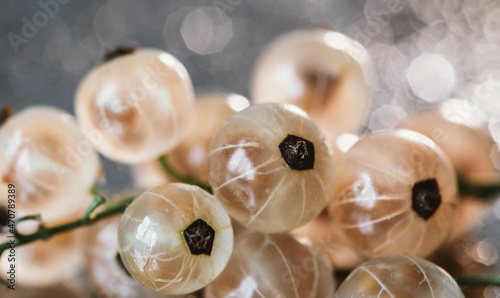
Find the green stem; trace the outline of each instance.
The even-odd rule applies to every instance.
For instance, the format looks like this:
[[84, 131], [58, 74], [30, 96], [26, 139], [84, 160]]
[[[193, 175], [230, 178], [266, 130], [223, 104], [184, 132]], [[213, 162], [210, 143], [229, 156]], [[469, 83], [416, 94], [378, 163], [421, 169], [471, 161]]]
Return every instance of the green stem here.
[[[117, 201], [108, 201], [105, 196], [97, 187], [93, 187], [90, 192], [94, 195], [94, 199], [86, 211], [82, 218], [63, 224], [51, 227], [45, 227], [41, 221], [40, 215], [29, 215], [21, 218], [15, 221], [13, 230], [14, 234], [10, 239], [0, 244], [0, 257], [6, 250], [28, 244], [35, 241], [43, 239], [48, 239], [54, 235], [69, 231], [77, 228], [90, 225], [97, 221], [116, 214], [122, 213], [133, 200], [135, 198], [129, 197], [123, 198]], [[170, 167], [165, 156], [160, 156], [158, 159], [162, 167], [168, 175], [181, 182], [198, 186], [212, 193], [211, 187], [186, 176], [181, 175]], [[41, 222], [36, 232], [26, 235], [20, 234], [17, 230], [16, 224], [26, 220], [35, 220]], [[8, 287], [7, 281], [0, 279], [0, 287]], [[102, 207], [100, 212], [95, 212], [98, 207]]]
[[463, 276], [459, 276], [455, 278], [455, 279], [459, 285], [464, 286], [484, 286], [482, 287], [491, 286], [500, 286], [500, 276], [498, 275], [465, 275]]
[[[3, 252], [9, 249], [27, 244], [38, 240], [45, 239], [57, 234], [72, 230], [79, 227], [90, 225], [97, 221], [116, 214], [122, 213], [133, 200], [133, 197], [128, 197], [115, 201], [106, 202], [103, 196], [99, 194], [95, 194], [94, 200], [91, 204], [82, 218], [66, 223], [48, 228], [41, 225], [37, 231], [28, 235], [17, 234], [16, 238], [12, 238], [13, 243], [9, 240], [0, 244], [0, 257]], [[31, 215], [17, 220], [17, 222], [31, 219], [32, 220], [40, 220], [39, 216]], [[0, 286], [7, 287], [8, 285], [5, 281], [0, 279]], [[103, 206], [103, 210], [96, 213], [94, 212], [98, 206]]]
[[212, 190], [210, 186], [195, 180], [196, 179], [190, 178], [192, 177], [182, 175], [175, 171], [169, 164], [165, 155], [163, 155], [158, 158], [158, 160], [163, 169], [167, 174], [168, 175], [180, 182], [192, 185], [195, 185], [206, 190], [207, 192], [212, 193]]
[[458, 185], [460, 194], [465, 195], [471, 195], [479, 198], [486, 199], [493, 199], [500, 195], [500, 180], [496, 181], [486, 182], [473, 182], [458, 178]]

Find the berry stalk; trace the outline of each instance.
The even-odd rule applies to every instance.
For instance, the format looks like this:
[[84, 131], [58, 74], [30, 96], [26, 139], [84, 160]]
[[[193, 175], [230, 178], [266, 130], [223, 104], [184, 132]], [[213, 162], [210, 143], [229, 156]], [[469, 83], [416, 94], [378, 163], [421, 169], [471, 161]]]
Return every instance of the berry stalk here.
[[489, 286], [500, 286], [500, 275], [465, 275], [461, 276], [455, 277], [455, 279], [460, 286], [480, 286], [484, 287]]
[[[54, 235], [69, 231], [81, 227], [90, 225], [100, 220], [119, 213], [122, 213], [133, 200], [133, 197], [126, 197], [116, 201], [107, 201], [105, 197], [95, 188], [91, 191], [94, 193], [94, 200], [90, 205], [82, 218], [63, 224], [51, 227], [46, 227], [41, 223], [37, 231], [31, 234], [25, 235], [18, 233], [16, 225], [14, 228], [15, 240], [14, 239], [15, 248], [42, 239], [47, 239]], [[15, 225], [20, 222], [26, 220], [36, 220], [41, 221], [40, 215], [29, 215], [16, 221]], [[12, 244], [11, 244], [10, 240], [0, 244], [0, 258], [4, 251], [10, 249]], [[6, 288], [8, 285], [5, 280], [0, 279], [0, 286]], [[98, 212], [94, 212], [100, 205], [102, 210]]]
[[177, 180], [178, 181], [186, 184], [195, 185], [203, 189], [212, 194], [213, 194], [212, 190], [210, 185], [206, 185], [200, 182], [195, 180], [189, 176], [185, 176], [180, 174], [171, 167], [168, 162], [166, 155], [162, 155], [157, 159], [160, 164], [162, 168], [166, 173], [169, 176]]
[[468, 181], [464, 179], [459, 178], [458, 181], [459, 193], [463, 195], [471, 195], [483, 199], [493, 199], [497, 197], [500, 193], [500, 180], [495, 180], [487, 182], [474, 182]]
[[[87, 209], [83, 217], [74, 221], [51, 227], [45, 227], [42, 222], [37, 231], [28, 235], [24, 235], [17, 232], [17, 227], [14, 228], [15, 240], [15, 247], [22, 246], [41, 239], [47, 239], [55, 235], [81, 227], [90, 225], [100, 220], [116, 214], [122, 213], [134, 199], [134, 197], [128, 197], [122, 198], [116, 201], [110, 201], [95, 187], [91, 190], [94, 195], [94, 199]], [[461, 194], [475, 195], [481, 198], [488, 199], [500, 194], [500, 182], [480, 183], [475, 183], [461, 179], [459, 179], [459, 189]], [[462, 286], [489, 286], [491, 285], [500, 286], [500, 275], [465, 275], [456, 277], [455, 278], [458, 284]], [[170, 166], [165, 155], [158, 157], [158, 161], [167, 174], [177, 180], [184, 183], [198, 186], [212, 193], [211, 187], [195, 180], [190, 177], [179, 174]], [[29, 220], [36, 220], [41, 222], [40, 215], [29, 215], [17, 220], [16, 224], [22, 221]], [[0, 256], [11, 247], [10, 241], [6, 241], [0, 244]], [[0, 279], [0, 287], [6, 288], [8, 285], [5, 280]], [[99, 212], [95, 212], [98, 207], [101, 207]]]

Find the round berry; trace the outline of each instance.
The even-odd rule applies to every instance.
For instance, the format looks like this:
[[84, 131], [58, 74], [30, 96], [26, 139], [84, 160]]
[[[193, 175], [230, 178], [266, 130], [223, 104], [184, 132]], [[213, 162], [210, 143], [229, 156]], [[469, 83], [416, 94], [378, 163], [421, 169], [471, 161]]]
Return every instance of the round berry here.
[[89, 191], [98, 176], [100, 165], [98, 157], [91, 144], [80, 131], [72, 116], [61, 110], [52, 107], [36, 106], [24, 110], [8, 119], [0, 129], [0, 200], [7, 202], [7, 197], [10, 183], [15, 187], [16, 204], [17, 212], [22, 212], [28, 214], [41, 214], [43, 221], [52, 224], [72, 217], [77, 213], [83, 213], [90, 201]]
[[287, 231], [302, 225], [317, 215], [327, 204], [333, 181], [334, 168], [332, 155], [320, 133], [307, 114], [295, 106], [286, 104], [263, 104], [252, 106], [231, 116], [220, 128], [214, 137], [209, 156], [209, 180], [215, 194], [224, 206], [230, 215], [246, 227], [265, 233], [275, 233]]
[[462, 298], [464, 296], [455, 280], [445, 271], [439, 267], [425, 260], [416, 257], [404, 256], [399, 255], [397, 256], [389, 256], [371, 260], [364, 263], [351, 272], [347, 278], [341, 285], [335, 294], [335, 298], [366, 297], [426, 297], [439, 297]]
[[165, 294], [183, 294], [195, 291], [203, 287], [217, 277], [225, 266], [231, 254], [233, 246], [233, 233], [229, 216], [217, 200], [210, 194], [198, 187], [179, 183], [170, 183], [161, 185], [147, 190], [131, 203], [123, 215], [120, 223], [118, 235], [119, 251], [123, 263], [132, 277], [144, 285], [158, 292]]
[[121, 217], [118, 215], [93, 225], [89, 230], [86, 249], [86, 267], [91, 281], [95, 288], [95, 292], [97, 296], [130, 298], [138, 297], [147, 298], [160, 298], [165, 296], [161, 294], [143, 286], [134, 279], [130, 275], [124, 266], [118, 251], [118, 240], [117, 242], [118, 229]]
[[455, 173], [447, 156], [432, 140], [416, 132], [402, 129], [393, 131], [373, 133], [365, 136], [352, 146], [338, 163], [332, 200], [328, 206], [335, 225], [341, 230], [343, 235], [354, 248], [367, 257], [373, 257], [394, 254], [404, 254], [420, 256], [426, 256], [435, 250], [446, 240], [450, 233], [457, 204], [457, 185]]
[[83, 132], [89, 136], [93, 135], [92, 141], [98, 151], [107, 157], [116, 161], [126, 163], [139, 163], [154, 159], [163, 153], [171, 149], [179, 143], [188, 125], [194, 100], [194, 93], [191, 81], [185, 68], [178, 60], [168, 53], [152, 49], [139, 49], [114, 58], [96, 67], [84, 78], [77, 90], [75, 102], [76, 114]]
[[239, 235], [236, 239], [233, 254], [227, 266], [218, 278], [211, 283], [205, 288], [204, 293], [206, 298], [243, 297], [312, 297], [323, 298], [332, 297], [335, 289], [335, 281], [332, 273], [332, 269], [325, 254], [308, 239], [304, 237], [299, 237], [288, 234], [264, 234], [247, 232]]
[[[420, 110], [407, 118], [398, 126], [400, 127], [414, 130], [423, 134], [430, 138], [439, 145], [450, 159], [458, 176], [465, 181], [483, 182], [487, 183], [496, 179], [498, 174], [491, 157], [494, 141], [485, 131], [486, 124], [481, 115], [485, 113], [471, 101], [456, 99], [450, 99], [437, 106]], [[476, 227], [486, 210], [486, 203], [473, 197], [462, 197], [459, 204], [451, 239], [458, 238], [471, 231]]]
[[319, 29], [292, 32], [279, 37], [268, 46], [261, 55], [255, 68], [252, 79], [251, 93], [255, 103], [265, 103], [274, 102], [294, 104], [306, 111], [327, 137], [333, 139], [338, 135], [344, 132], [353, 132], [358, 130], [367, 115], [371, 96], [371, 77], [367, 52], [362, 45], [337, 32]]

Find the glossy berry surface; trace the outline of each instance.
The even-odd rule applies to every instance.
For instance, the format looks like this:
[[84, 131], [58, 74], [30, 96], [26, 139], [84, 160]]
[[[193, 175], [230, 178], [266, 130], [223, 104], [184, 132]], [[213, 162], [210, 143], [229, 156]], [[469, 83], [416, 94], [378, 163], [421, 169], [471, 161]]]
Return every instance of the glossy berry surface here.
[[[408, 116], [403, 122], [397, 126], [414, 130], [423, 134], [435, 141], [443, 150], [450, 159], [459, 178], [468, 181], [484, 183], [495, 180], [498, 174], [491, 156], [494, 142], [486, 132], [485, 113], [478, 108], [473, 102], [461, 99], [450, 99], [436, 106], [420, 110]], [[486, 211], [486, 204], [473, 197], [461, 197], [452, 234], [452, 239], [462, 236], [475, 228]]]
[[275, 233], [287, 231], [302, 225], [318, 214], [328, 202], [334, 171], [333, 156], [317, 128], [304, 112], [295, 106], [284, 104], [263, 104], [252, 106], [232, 116], [220, 127], [213, 140], [209, 157], [209, 179], [215, 194], [232, 217], [248, 228], [267, 233]]
[[119, 162], [128, 163], [139, 163], [154, 159], [178, 144], [185, 131], [190, 119], [190, 114], [194, 101], [194, 93], [191, 81], [185, 68], [178, 60], [168, 53], [152, 49], [138, 49], [130, 53], [117, 57], [94, 68], [81, 82], [76, 93], [75, 104], [76, 113], [80, 125], [84, 133], [88, 135], [96, 135], [91, 140], [98, 151], [109, 158]]
[[22, 111], [8, 119], [6, 123], [0, 128], [0, 199], [7, 203], [8, 188], [9, 184], [15, 185], [15, 189], [18, 212], [26, 214], [41, 214], [43, 220], [50, 223], [66, 220], [79, 212], [83, 213], [89, 203], [90, 197], [88, 193], [95, 181], [99, 171], [100, 165], [97, 154], [90, 143], [80, 131], [72, 116], [65, 112], [56, 108], [45, 106], [35, 106]]
[[86, 249], [86, 268], [89, 274], [90, 280], [98, 296], [111, 297], [132, 298], [136, 297], [149, 298], [159, 298], [165, 296], [148, 288], [143, 286], [138, 282], [132, 278], [125, 268], [121, 260], [118, 250], [118, 243], [117, 238], [119, 225], [121, 216], [118, 215], [93, 225], [89, 231]]
[[347, 278], [340, 286], [334, 297], [338, 298], [357, 297], [410, 297], [421, 298], [435, 297], [462, 298], [464, 296], [454, 279], [445, 271], [439, 267], [421, 258], [398, 255], [378, 258], [365, 262], [351, 272]]
[[325, 134], [333, 139], [338, 135], [344, 132], [353, 132], [359, 129], [368, 112], [371, 95], [371, 77], [367, 52], [362, 45], [340, 33], [321, 29], [313, 29], [290, 32], [277, 38], [263, 51], [254, 69], [251, 88], [252, 97], [256, 103], [288, 103], [296, 105], [306, 111]]
[[367, 257], [373, 257], [394, 254], [405, 254], [425, 257], [446, 241], [451, 230], [457, 203], [457, 187], [455, 174], [448, 158], [438, 146], [428, 138], [416, 132], [402, 129], [389, 132], [380, 132], [367, 135], [351, 147], [338, 164], [332, 200], [328, 207], [334, 223], [341, 231], [343, 235], [354, 248]]
[[335, 283], [332, 273], [332, 269], [325, 254], [307, 238], [294, 236], [287, 234], [264, 234], [247, 232], [239, 235], [236, 239], [234, 252], [227, 266], [218, 278], [204, 289], [205, 298], [244, 297], [274, 297], [278, 298], [293, 297], [300, 297], [321, 298], [332, 297], [335, 287]]
[[118, 236], [119, 252], [125, 266], [132, 277], [144, 285], [160, 293], [167, 294], [183, 294], [195, 291], [203, 287], [218, 276], [225, 266], [231, 254], [233, 247], [233, 233], [229, 216], [217, 200], [211, 195], [200, 188], [193, 186], [179, 183], [161, 184], [142, 193], [127, 209], [121, 219]]

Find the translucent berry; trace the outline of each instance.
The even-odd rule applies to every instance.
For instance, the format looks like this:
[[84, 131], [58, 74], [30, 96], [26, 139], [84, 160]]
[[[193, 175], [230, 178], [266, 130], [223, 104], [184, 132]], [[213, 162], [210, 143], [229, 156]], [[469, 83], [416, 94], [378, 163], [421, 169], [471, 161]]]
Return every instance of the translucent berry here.
[[405, 254], [419, 256], [427, 256], [447, 240], [452, 227], [457, 203], [457, 183], [453, 168], [448, 158], [438, 146], [428, 138], [416, 132], [404, 129], [387, 132], [380, 132], [367, 135], [361, 139], [349, 149], [338, 164], [332, 200], [328, 206], [334, 222], [351, 245], [365, 256], [371, 257], [394, 254]]
[[332, 139], [344, 132], [353, 132], [359, 129], [368, 112], [371, 95], [371, 77], [367, 53], [362, 45], [337, 32], [319, 29], [292, 32], [279, 37], [268, 46], [261, 55], [254, 70], [251, 89], [252, 97], [256, 103], [268, 103], [273, 102], [294, 104], [306, 111], [312, 119], [327, 136]]
[[170, 183], [151, 188], [135, 199], [122, 216], [118, 233], [119, 251], [123, 263], [132, 277], [144, 285], [160, 293], [167, 294], [183, 294], [195, 291], [203, 287], [218, 276], [225, 266], [231, 254], [233, 246], [233, 233], [229, 216], [217, 200], [211, 195], [198, 187], [179, 183]]
[[227, 266], [218, 278], [207, 286], [204, 291], [205, 298], [244, 297], [274, 297], [278, 298], [293, 297], [309, 297], [322, 298], [332, 297], [335, 289], [335, 281], [332, 273], [332, 269], [325, 254], [308, 239], [287, 234], [275, 234], [243, 233], [236, 238], [235, 249]]
[[117, 57], [98, 66], [85, 77], [79, 86], [76, 95], [75, 109], [80, 125], [85, 134], [95, 136], [90, 138], [99, 152], [111, 159], [125, 163], [139, 163], [154, 159], [178, 144], [186, 129], [190, 119], [190, 115], [194, 101], [194, 93], [190, 78], [184, 66], [176, 59], [168, 53], [152, 49], [139, 49]]
[[230, 215], [246, 227], [265, 233], [275, 233], [287, 231], [302, 225], [317, 215], [326, 206], [333, 181], [334, 166], [332, 154], [317, 128], [304, 112], [295, 106], [284, 104], [263, 104], [252, 106], [231, 116], [220, 128], [214, 137], [209, 158], [209, 179], [215, 194], [224, 206]]
[[86, 248], [87, 269], [91, 281], [95, 288], [95, 292], [98, 297], [110, 297], [133, 298], [137, 297], [148, 298], [155, 298], [166, 297], [162, 294], [154, 291], [142, 285], [134, 279], [133, 279], [125, 268], [118, 252], [118, 240], [117, 242], [118, 229], [121, 217], [119, 215], [100, 222], [92, 226], [88, 234], [88, 244]]
[[425, 260], [416, 257], [404, 256], [399, 255], [383, 257], [371, 260], [364, 263], [351, 272], [347, 278], [340, 286], [338, 290], [335, 294], [335, 298], [366, 297], [410, 297], [421, 298], [435, 297], [462, 298], [464, 296], [455, 280], [445, 271], [439, 267]]
[[67, 219], [86, 209], [90, 199], [89, 190], [95, 182], [100, 166], [98, 157], [91, 144], [80, 131], [74, 121], [72, 116], [61, 110], [50, 107], [38, 106], [26, 109], [13, 116], [1, 127], [0, 132], [0, 199], [6, 202], [8, 193], [8, 185], [12, 184], [15, 188], [16, 203], [16, 211], [31, 214], [40, 214], [45, 222], [52, 223]]
[[[450, 159], [459, 177], [464, 180], [487, 183], [496, 179], [498, 174], [491, 157], [492, 150], [494, 143], [491, 137], [485, 133], [486, 123], [481, 116], [485, 114], [473, 102], [459, 99], [450, 99], [437, 106], [420, 110], [403, 121], [399, 126], [417, 131], [429, 137], [439, 145]], [[452, 238], [457, 238], [474, 229], [484, 215], [486, 204], [474, 198], [462, 196], [458, 209], [453, 231]]]

